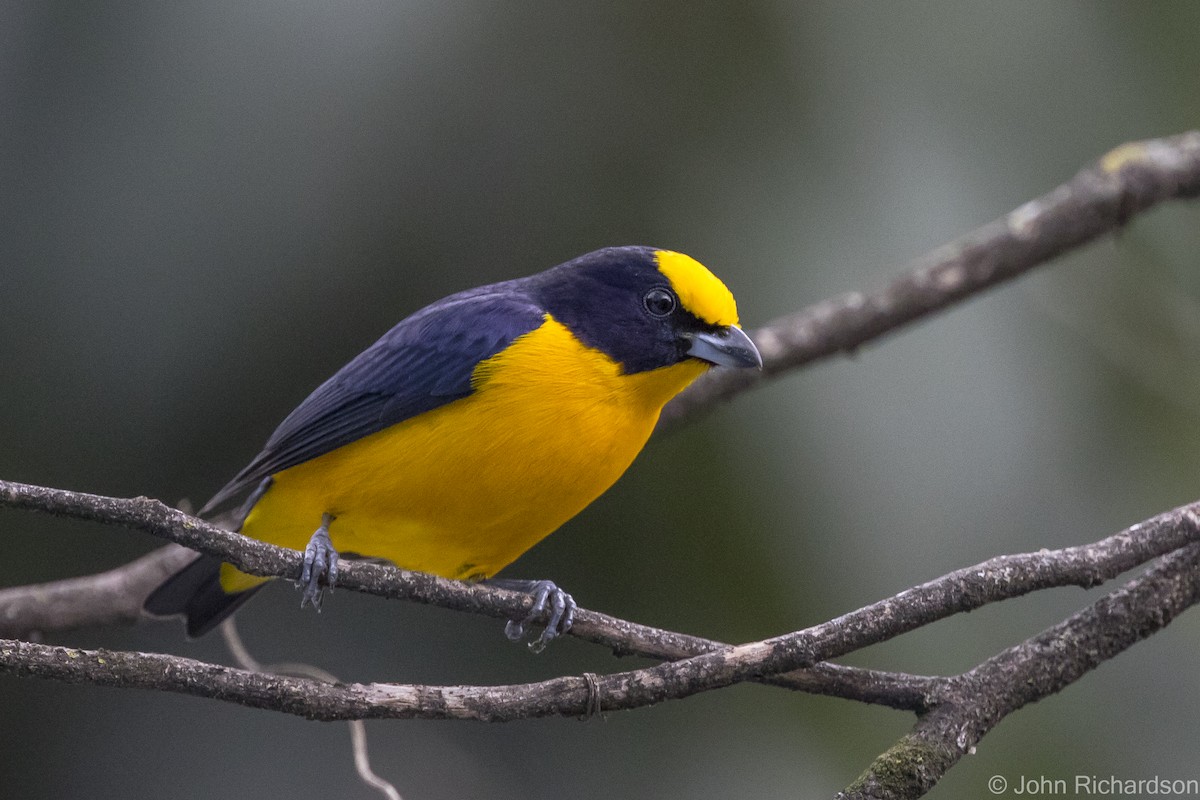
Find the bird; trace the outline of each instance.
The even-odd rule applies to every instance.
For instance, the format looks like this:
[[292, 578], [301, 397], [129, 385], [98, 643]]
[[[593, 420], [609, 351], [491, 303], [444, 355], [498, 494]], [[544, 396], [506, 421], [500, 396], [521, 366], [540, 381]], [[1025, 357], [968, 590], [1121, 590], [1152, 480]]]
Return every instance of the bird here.
[[[198, 512], [203, 518], [246, 498], [233, 519], [244, 536], [305, 552], [299, 577], [302, 601], [320, 608], [322, 585], [334, 586], [341, 553], [384, 560], [402, 568], [470, 582], [482, 581], [531, 594], [536, 602], [526, 618], [510, 622], [507, 632], [515, 640], [549, 608], [540, 646], [571, 627], [575, 600], [551, 581], [500, 579], [493, 576], [604, 493], [628, 468], [648, 440], [666, 403], [712, 367], [762, 368], [761, 354], [740, 325], [735, 299], [723, 282], [697, 260], [675, 251], [645, 246], [619, 246], [596, 250], [536, 274], [454, 293], [406, 317], [325, 381], [284, 419], [259, 453]], [[146, 598], [144, 609], [155, 616], [185, 615], [188, 636], [199, 637], [228, 617], [270, 579], [247, 574], [204, 554], [165, 581]]]

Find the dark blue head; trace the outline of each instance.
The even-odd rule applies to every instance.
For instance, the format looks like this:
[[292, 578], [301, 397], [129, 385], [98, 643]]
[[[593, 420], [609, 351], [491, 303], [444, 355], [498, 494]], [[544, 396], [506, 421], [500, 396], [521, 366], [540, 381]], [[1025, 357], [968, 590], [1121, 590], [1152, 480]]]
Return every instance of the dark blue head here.
[[602, 351], [621, 364], [626, 373], [636, 373], [676, 364], [691, 357], [726, 366], [761, 366], [760, 355], [739, 327], [735, 300], [723, 283], [698, 262], [683, 254], [648, 247], [630, 246], [596, 250], [529, 279], [532, 298], [586, 345]]

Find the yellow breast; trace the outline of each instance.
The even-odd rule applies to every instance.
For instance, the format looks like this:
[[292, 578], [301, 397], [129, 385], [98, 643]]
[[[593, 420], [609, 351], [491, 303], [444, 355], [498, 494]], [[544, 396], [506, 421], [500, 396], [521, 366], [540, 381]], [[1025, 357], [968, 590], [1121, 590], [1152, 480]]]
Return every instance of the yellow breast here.
[[[402, 567], [455, 578], [470, 579], [490, 577], [588, 505], [615, 482], [645, 445], [666, 402], [706, 370], [707, 364], [691, 359], [673, 366], [631, 375], [622, 374], [620, 365], [601, 352], [585, 347], [562, 325], [547, 315], [545, 323], [475, 369], [471, 395], [383, 430], [275, 475], [273, 485], [244, 521], [243, 533], [258, 539], [302, 550], [325, 512], [335, 516], [329, 532], [339, 551], [384, 558]], [[226, 592], [247, 588], [258, 581], [226, 567], [221, 579]]]

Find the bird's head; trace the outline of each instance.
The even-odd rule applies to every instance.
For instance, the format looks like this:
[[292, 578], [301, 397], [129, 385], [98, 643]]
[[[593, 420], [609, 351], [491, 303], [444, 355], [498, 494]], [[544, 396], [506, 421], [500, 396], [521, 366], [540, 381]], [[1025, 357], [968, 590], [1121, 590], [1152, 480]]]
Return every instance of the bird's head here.
[[627, 375], [695, 360], [725, 367], [762, 367], [761, 354], [739, 326], [735, 299], [723, 283], [698, 261], [680, 253], [648, 247], [630, 246], [606, 248], [587, 254], [539, 275], [537, 296], [549, 313], [573, 332], [585, 345], [602, 351], [620, 364]]

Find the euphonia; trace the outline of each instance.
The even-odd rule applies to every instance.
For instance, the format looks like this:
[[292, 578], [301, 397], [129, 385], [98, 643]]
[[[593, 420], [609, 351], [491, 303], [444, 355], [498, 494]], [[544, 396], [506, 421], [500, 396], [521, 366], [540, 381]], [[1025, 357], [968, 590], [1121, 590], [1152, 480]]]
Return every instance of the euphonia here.
[[[386, 560], [403, 568], [466, 581], [487, 580], [596, 499], [624, 473], [651, 435], [664, 404], [712, 366], [762, 368], [760, 353], [740, 327], [734, 298], [724, 284], [699, 262], [680, 253], [638, 245], [601, 249], [531, 276], [468, 290], [444, 298], [404, 319], [310, 394], [279, 426], [260, 453], [203, 507], [202, 517], [248, 494], [239, 516], [241, 534], [305, 552], [301, 577], [303, 600], [319, 605], [321, 582], [334, 585], [339, 551]], [[185, 613], [191, 637], [210, 631], [267, 581], [204, 555], [156, 588], [144, 605], [154, 615]], [[550, 603], [552, 612], [543, 641], [569, 627], [574, 602], [550, 581], [493, 581], [535, 595], [535, 617]]]

